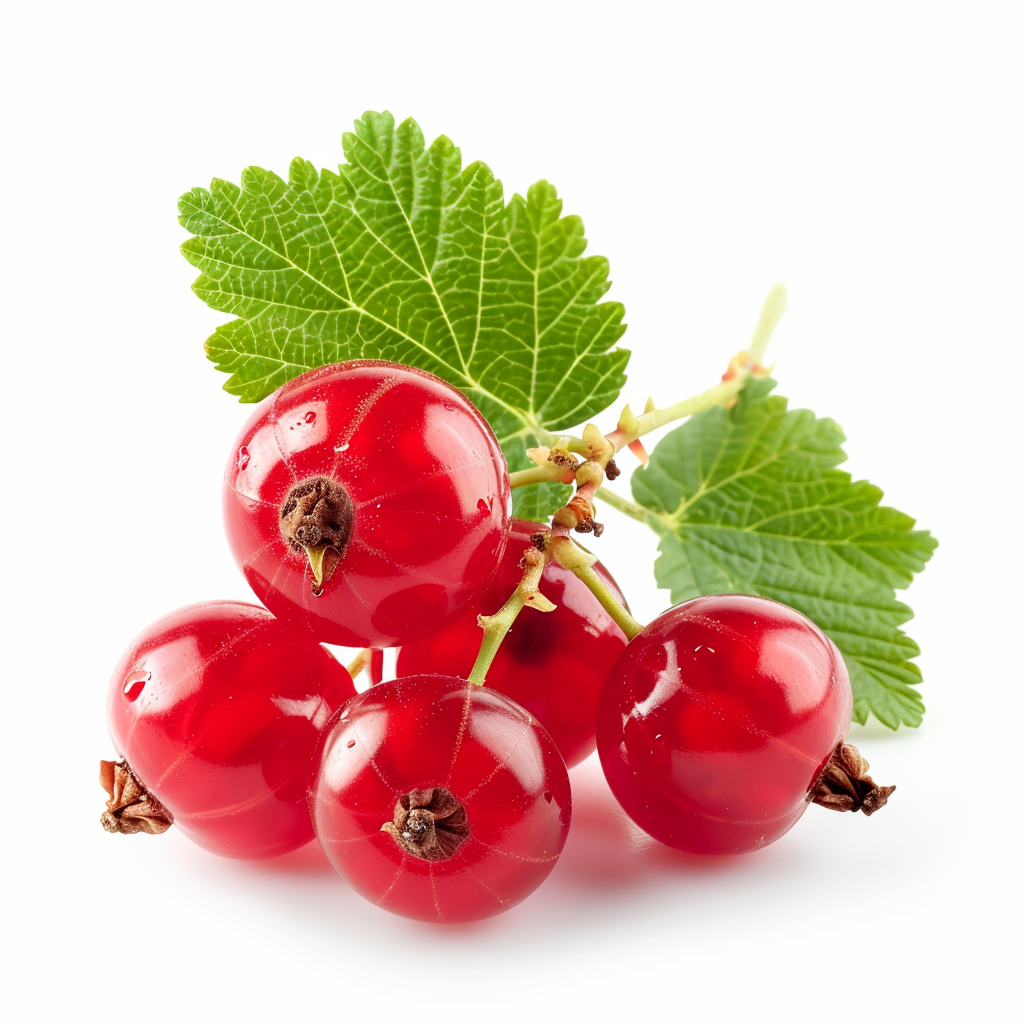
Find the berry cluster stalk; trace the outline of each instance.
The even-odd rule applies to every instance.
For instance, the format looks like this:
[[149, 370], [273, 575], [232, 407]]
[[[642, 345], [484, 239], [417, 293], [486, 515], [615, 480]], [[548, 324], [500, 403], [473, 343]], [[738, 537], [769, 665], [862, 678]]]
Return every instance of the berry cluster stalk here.
[[615, 598], [592, 567], [597, 558], [585, 552], [567, 535], [571, 531], [601, 535], [605, 527], [595, 519], [595, 498], [599, 492], [609, 504], [635, 519], [646, 522], [646, 513], [633, 503], [601, 488], [603, 483], [620, 475], [613, 456], [627, 446], [645, 465], [648, 457], [639, 438], [659, 427], [710, 408], [734, 403], [750, 378], [766, 376], [769, 372], [762, 364], [768, 343], [786, 307], [787, 299], [784, 287], [776, 284], [767, 297], [749, 347], [732, 358], [721, 382], [697, 395], [659, 410], [649, 398], [639, 418], [625, 405], [615, 429], [604, 435], [593, 423], [586, 426], [581, 437], [544, 435], [547, 443], [527, 452], [536, 464], [531, 468], [510, 474], [513, 488], [551, 481], [576, 485], [571, 501], [553, 514], [550, 533], [538, 538], [538, 548], [524, 555], [524, 577], [503, 607], [495, 615], [478, 617], [484, 634], [478, 656], [468, 679], [481, 686], [501, 643], [522, 608], [528, 605], [543, 611], [555, 608], [537, 589], [546, 563], [551, 557], [576, 575], [590, 590], [630, 640], [644, 628]]
[[[720, 383], [700, 393], [660, 409], [648, 398], [643, 415], [635, 416], [628, 405], [624, 407], [615, 429], [605, 436], [611, 447], [609, 458], [628, 446], [645, 462], [646, 458], [639, 440], [644, 435], [665, 425], [717, 406], [727, 406], [734, 402], [750, 378], [767, 376], [771, 369], [762, 365], [768, 344], [787, 306], [787, 295], [783, 285], [775, 285], [767, 295], [749, 347], [732, 357]], [[573, 466], [567, 463], [564, 456], [569, 453], [585, 455], [590, 462], [594, 457], [594, 442], [585, 429], [582, 439], [569, 435], [558, 438], [551, 436], [544, 438], [549, 444], [530, 450], [537, 466], [510, 474], [513, 488], [544, 482], [572, 483], [574, 478]]]
[[524, 575], [517, 588], [498, 612], [489, 616], [479, 615], [478, 622], [484, 632], [482, 643], [476, 660], [468, 678], [474, 685], [483, 685], [488, 670], [504, 638], [522, 609], [528, 605], [542, 612], [552, 611], [556, 606], [540, 593], [538, 587], [548, 557], [538, 549], [528, 549], [523, 556]]
[[624, 633], [629, 640], [634, 637], [644, 628], [619, 602], [603, 582], [593, 567], [596, 558], [582, 549], [567, 537], [553, 537], [549, 545], [553, 558], [565, 568], [572, 572], [586, 585]]

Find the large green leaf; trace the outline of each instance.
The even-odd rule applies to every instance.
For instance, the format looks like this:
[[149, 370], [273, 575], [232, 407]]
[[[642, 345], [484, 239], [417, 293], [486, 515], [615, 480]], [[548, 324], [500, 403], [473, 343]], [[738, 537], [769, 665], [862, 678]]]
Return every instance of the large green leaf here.
[[895, 598], [894, 589], [907, 587], [932, 554], [937, 542], [904, 513], [880, 505], [881, 490], [834, 467], [845, 461], [842, 432], [836, 423], [805, 410], [788, 411], [786, 399], [770, 394], [774, 381], [751, 381], [733, 410], [717, 408], [702, 412], [666, 436], [653, 451], [648, 468], [634, 472], [632, 486], [635, 499], [647, 510], [647, 522], [662, 536], [655, 571], [659, 585], [670, 590], [675, 603], [710, 593], [732, 592], [756, 594], [782, 601], [804, 612], [828, 634], [844, 654], [853, 686], [855, 719], [863, 724], [870, 712], [888, 727], [919, 725], [924, 708], [917, 688], [921, 672], [911, 661], [920, 649], [899, 627], [913, 616], [909, 608]]
[[[583, 255], [587, 244], [579, 217], [561, 215], [562, 204], [553, 186], [542, 180], [505, 204], [501, 184], [483, 162], [463, 168], [459, 150], [443, 135], [427, 148], [418, 125], [410, 119], [396, 127], [391, 114], [367, 112], [342, 142], [347, 161], [336, 174], [296, 158], [287, 181], [256, 166], [243, 171], [240, 187], [221, 179], [183, 195], [179, 203], [180, 221], [194, 236], [181, 247], [187, 259], [202, 272], [193, 288], [212, 308], [236, 316], [207, 339], [207, 355], [230, 377], [224, 387], [244, 401], [258, 401], [290, 378], [322, 364], [353, 358], [383, 358], [421, 367], [459, 387], [476, 403], [496, 431], [513, 470], [528, 465], [524, 449], [597, 414], [615, 400], [623, 384], [628, 351], [613, 347], [625, 330], [621, 304], [599, 301], [609, 287], [607, 259]], [[520, 510], [539, 515], [560, 504], [551, 488], [518, 498]]]

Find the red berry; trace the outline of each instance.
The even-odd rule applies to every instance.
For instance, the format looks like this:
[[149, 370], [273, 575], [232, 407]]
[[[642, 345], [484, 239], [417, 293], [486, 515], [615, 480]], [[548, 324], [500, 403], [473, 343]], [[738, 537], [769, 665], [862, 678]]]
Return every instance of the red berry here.
[[675, 848], [702, 853], [749, 852], [781, 837], [801, 817], [826, 766], [850, 724], [852, 700], [849, 678], [839, 650], [808, 618], [783, 604], [756, 597], [728, 595], [699, 598], [668, 610], [634, 638], [612, 668], [600, 698], [597, 722], [598, 749], [607, 780], [623, 808], [649, 835]]
[[[574, 574], [551, 560], [544, 570], [539, 590], [557, 606], [553, 612], [521, 611], [487, 671], [486, 685], [509, 696], [533, 714], [550, 733], [569, 768], [581, 761], [596, 748], [595, 721], [598, 697], [609, 666], [626, 645], [626, 637], [590, 591]], [[437, 671], [465, 678], [472, 668], [483, 636], [476, 616], [495, 613], [513, 593], [523, 574], [519, 559], [531, 543], [530, 536], [546, 530], [542, 525], [516, 519], [495, 579], [465, 616], [438, 634], [402, 647], [397, 662], [398, 676]], [[617, 600], [624, 601], [617, 585], [600, 562], [593, 567]]]
[[507, 468], [497, 440], [479, 412], [457, 390], [428, 373], [384, 361], [356, 361], [318, 368], [290, 381], [259, 406], [241, 433], [228, 461], [224, 487], [225, 520], [231, 551], [257, 596], [272, 612], [326, 642], [352, 646], [392, 646], [436, 632], [450, 622], [487, 586], [503, 550], [510, 522], [511, 494]]
[[[293, 850], [314, 838], [306, 800], [312, 759], [319, 735], [331, 714], [356, 692], [349, 674], [321, 645], [273, 618], [265, 609], [239, 602], [209, 602], [185, 607], [158, 620], [135, 639], [115, 669], [108, 695], [108, 725], [115, 746], [139, 781], [173, 816], [174, 824], [198, 844], [218, 854], [247, 858], [271, 856]], [[114, 831], [117, 822], [104, 823]]]
[[546, 878], [563, 848], [570, 821], [570, 790], [565, 766], [549, 735], [529, 713], [503, 694], [450, 676], [420, 675], [378, 684], [348, 702], [328, 730], [310, 800], [316, 834], [329, 859], [364, 897], [395, 913], [428, 921], [469, 921], [494, 915], [520, 902]]

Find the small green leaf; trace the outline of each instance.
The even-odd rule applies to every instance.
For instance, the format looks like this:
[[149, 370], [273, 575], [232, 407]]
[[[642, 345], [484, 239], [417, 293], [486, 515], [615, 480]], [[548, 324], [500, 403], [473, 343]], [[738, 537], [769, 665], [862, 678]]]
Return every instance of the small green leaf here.
[[779, 600], [800, 610], [818, 624], [842, 650], [853, 684], [855, 721], [863, 723], [870, 713], [890, 728], [920, 725], [924, 706], [916, 687], [921, 673], [911, 661], [920, 649], [899, 627], [913, 616], [909, 608], [895, 598], [894, 590], [907, 587], [933, 553], [937, 542], [902, 512], [880, 505], [882, 491], [835, 468], [845, 460], [843, 433], [836, 423], [805, 410], [788, 410], [786, 398], [771, 395], [774, 380], [750, 382], [732, 411], [717, 408], [702, 412], [666, 436], [652, 452], [648, 468], [634, 472], [631, 484], [636, 501], [648, 511], [648, 523], [662, 536], [655, 572], [659, 586], [670, 590], [674, 603], [705, 594], [729, 592], [755, 594]]
[[[577, 216], [564, 216], [555, 188], [542, 180], [504, 204], [502, 185], [479, 161], [463, 168], [459, 150], [443, 135], [427, 147], [417, 124], [410, 119], [397, 126], [389, 113], [368, 112], [342, 140], [347, 162], [335, 173], [295, 159], [287, 181], [259, 167], [245, 169], [239, 186], [219, 180], [185, 194], [179, 202], [180, 223], [194, 235], [181, 247], [185, 257], [201, 271], [193, 290], [214, 309], [237, 317], [213, 332], [206, 345], [209, 358], [230, 377], [224, 388], [244, 401], [259, 401], [293, 376], [327, 363], [356, 358], [386, 358], [429, 370], [462, 390], [477, 404], [499, 437], [513, 470], [530, 466], [524, 450], [604, 410], [619, 395], [629, 352], [614, 347], [625, 331], [621, 304], [600, 301], [609, 287], [607, 259], [585, 255], [584, 226]], [[558, 506], [553, 488], [530, 488], [538, 493], [515, 499], [540, 518]]]

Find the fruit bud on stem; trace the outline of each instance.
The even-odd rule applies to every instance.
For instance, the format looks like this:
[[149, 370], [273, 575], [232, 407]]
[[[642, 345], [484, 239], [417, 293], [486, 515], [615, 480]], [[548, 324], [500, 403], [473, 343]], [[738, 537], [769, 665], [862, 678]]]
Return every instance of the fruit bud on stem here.
[[599, 463], [588, 460], [582, 464], [576, 473], [575, 478], [577, 486], [582, 487], [588, 484], [599, 486], [603, 480], [605, 475], [604, 471]]
[[566, 440], [565, 446], [558, 444], [553, 447], [541, 446], [527, 450], [527, 456], [536, 464], [532, 467], [510, 473], [510, 481], [513, 488], [539, 483], [548, 482], [572, 483], [578, 463], [577, 459], [568, 449]]
[[[569, 530], [574, 530], [581, 533], [593, 533], [599, 537], [603, 533], [604, 525], [594, 520], [595, 508], [587, 493], [593, 494], [598, 487], [593, 481], [580, 488], [570, 501], [553, 515], [552, 521], [556, 534], [563, 534]], [[600, 470], [600, 479], [603, 479], [603, 471]]]

